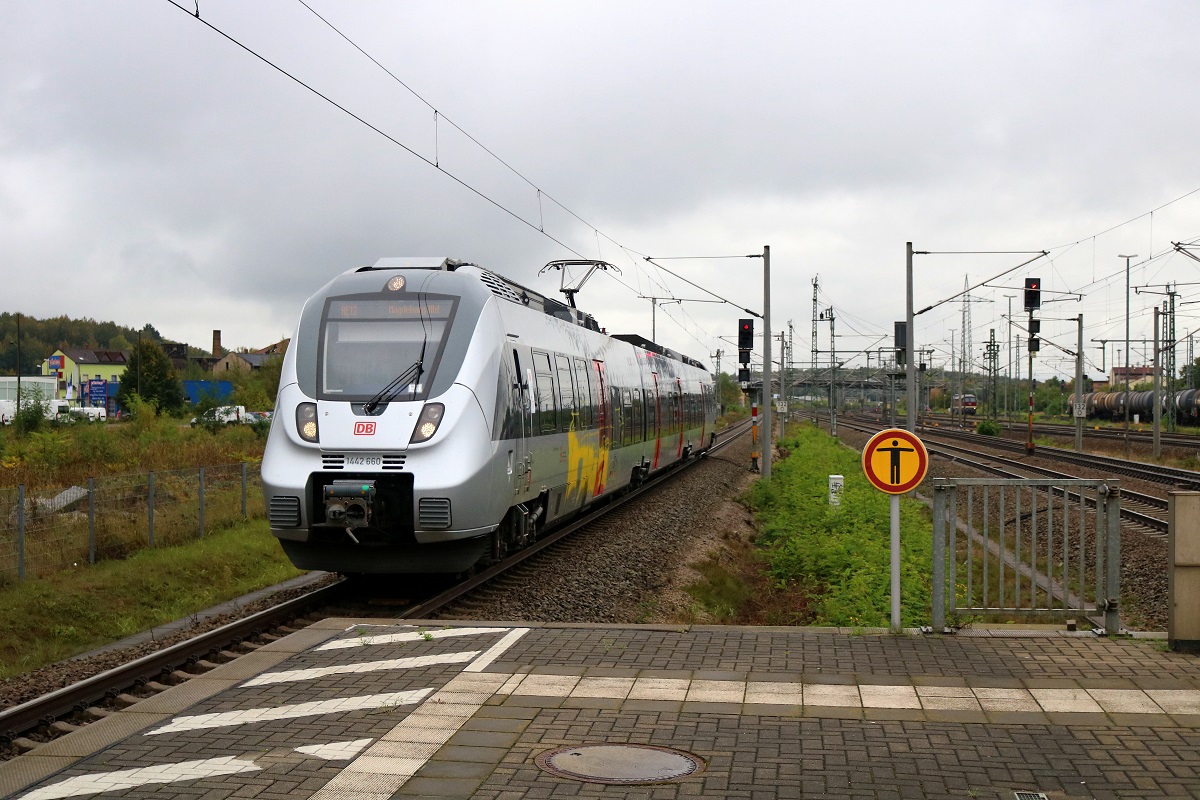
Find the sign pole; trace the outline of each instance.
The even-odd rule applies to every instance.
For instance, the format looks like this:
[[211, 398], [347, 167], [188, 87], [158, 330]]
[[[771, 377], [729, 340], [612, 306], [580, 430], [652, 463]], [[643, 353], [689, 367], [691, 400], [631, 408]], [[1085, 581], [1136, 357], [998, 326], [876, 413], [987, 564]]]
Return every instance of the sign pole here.
[[900, 573], [900, 502], [898, 493], [890, 496], [890, 545], [891, 563], [890, 567], [891, 585], [891, 633], [901, 633]]
[[862, 465], [868, 481], [879, 490], [890, 495], [890, 578], [891, 612], [890, 629], [892, 633], [901, 633], [901, 617], [900, 496], [916, 488], [925, 477], [929, 462], [928, 450], [916, 435], [906, 430], [893, 428], [880, 431], [872, 436], [862, 450]]

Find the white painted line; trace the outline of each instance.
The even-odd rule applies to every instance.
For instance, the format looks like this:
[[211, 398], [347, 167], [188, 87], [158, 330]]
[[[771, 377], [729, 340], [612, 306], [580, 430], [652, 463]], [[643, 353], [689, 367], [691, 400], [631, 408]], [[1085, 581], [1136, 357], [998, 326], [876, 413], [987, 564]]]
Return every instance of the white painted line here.
[[625, 699], [634, 685], [634, 678], [592, 677], [583, 677], [570, 693], [569, 697], [578, 697], [616, 699]]
[[1147, 690], [1146, 692], [1162, 710], [1169, 714], [1200, 714], [1200, 691], [1194, 690]]
[[1144, 692], [1136, 690], [1116, 689], [1089, 689], [1087, 693], [1108, 713], [1164, 713], [1162, 709]]
[[686, 697], [686, 701], [705, 702], [742, 703], [745, 695], [745, 683], [740, 681], [712, 680], [692, 680]]
[[510, 692], [514, 695], [523, 696], [568, 697], [581, 680], [578, 676], [538, 674], [529, 674], [524, 676], [519, 685]]
[[756, 681], [747, 683], [746, 688], [745, 702], [753, 704], [796, 705], [802, 705], [802, 685], [798, 683], [782, 682], [762, 682]]
[[683, 701], [686, 697], [690, 681], [685, 679], [647, 678], [640, 677], [635, 680], [634, 685], [628, 696], [629, 700], [648, 700]]
[[432, 693], [432, 689], [417, 690], [310, 702], [285, 706], [177, 717], [164, 726], [149, 731], [144, 735], [152, 735], [255, 723], [259, 722], [394, 706], [411, 705], [419, 702]]
[[481, 651], [464, 651], [464, 652], [404, 658], [316, 668], [312, 668], [266, 673], [245, 682], [240, 686], [244, 687], [310, 680], [332, 675], [366, 673], [370, 672], [408, 669], [447, 664], [466, 663], [478, 656]]
[[1031, 688], [1030, 691], [1044, 712], [1068, 712], [1099, 713], [1103, 711], [1099, 704], [1083, 689], [1066, 688], [1062, 689], [1048, 688]]
[[913, 686], [905, 685], [885, 685], [865, 684], [859, 686], [863, 708], [921, 709], [921, 705]]
[[477, 660], [466, 667], [463, 672], [481, 672], [525, 634], [529, 632], [529, 628], [518, 628], [512, 630], [499, 642], [483, 653]]
[[1019, 688], [1007, 688], [978, 687], [973, 690], [984, 712], [1037, 712], [1042, 710], [1034, 698], [1027, 690]]
[[296, 752], [322, 759], [332, 761], [353, 759], [374, 740], [367, 738], [363, 739], [319, 745], [311, 745], [294, 748]]
[[[361, 797], [361, 793], [369, 792], [371, 798], [385, 800], [397, 791], [475, 714], [487, 699], [511, 679], [512, 675], [487, 673], [476, 675], [461, 674], [400, 721], [398, 725], [313, 795], [309, 800], [344, 800]], [[481, 698], [478, 703], [462, 703], [457, 701], [467, 695]]]
[[854, 685], [826, 684], [804, 684], [803, 689], [804, 706], [841, 707], [861, 708], [862, 704], [858, 686]]
[[212, 759], [205, 759], [87, 775], [77, 776], [33, 791], [22, 796], [22, 800], [48, 800], [129, 789], [152, 784], [165, 784], [256, 771], [262, 769], [250, 761], [231, 756]]
[[314, 649], [320, 651], [419, 641], [427, 641], [452, 637], [470, 636], [501, 633], [512, 629], [506, 628], [450, 628], [426, 631], [415, 630], [392, 634], [363, 635], [353, 639], [342, 639], [331, 641]]

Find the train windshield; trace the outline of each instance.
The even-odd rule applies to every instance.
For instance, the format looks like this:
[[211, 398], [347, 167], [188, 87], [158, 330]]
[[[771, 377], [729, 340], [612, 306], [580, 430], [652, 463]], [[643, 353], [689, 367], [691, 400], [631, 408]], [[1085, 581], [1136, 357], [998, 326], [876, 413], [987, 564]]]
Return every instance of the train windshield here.
[[397, 400], [419, 400], [425, 398], [436, 371], [458, 301], [456, 297], [423, 294], [396, 300], [382, 300], [353, 297], [331, 298], [325, 307], [320, 337], [318, 398], [326, 400], [368, 401], [418, 361], [424, 361], [418, 378], [409, 385], [396, 388], [390, 395]]

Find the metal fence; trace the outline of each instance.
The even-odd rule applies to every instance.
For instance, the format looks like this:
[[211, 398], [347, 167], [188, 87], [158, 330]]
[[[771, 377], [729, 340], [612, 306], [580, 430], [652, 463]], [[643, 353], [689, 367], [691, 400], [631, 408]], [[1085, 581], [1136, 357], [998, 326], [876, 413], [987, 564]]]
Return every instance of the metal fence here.
[[1119, 631], [1120, 495], [1118, 480], [943, 478], [933, 480], [933, 628], [943, 630], [946, 615], [1015, 614], [1027, 615], [1054, 614], [1104, 615], [1106, 630], [1114, 635]]
[[238, 464], [89, 479], [86, 485], [31, 491], [24, 486], [0, 490], [0, 583], [46, 575], [84, 563], [125, 558], [137, 550], [158, 545], [173, 545], [203, 537], [206, 533], [252, 517], [264, 518], [260, 474], [256, 465]]

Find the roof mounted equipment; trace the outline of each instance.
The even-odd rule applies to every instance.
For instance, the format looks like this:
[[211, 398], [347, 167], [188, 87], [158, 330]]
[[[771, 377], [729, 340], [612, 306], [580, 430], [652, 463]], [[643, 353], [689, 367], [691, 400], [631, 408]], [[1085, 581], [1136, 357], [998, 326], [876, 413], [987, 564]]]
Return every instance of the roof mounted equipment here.
[[[566, 297], [571, 308], [577, 308], [574, 298], [577, 293], [597, 269], [606, 271], [610, 269], [621, 275], [620, 269], [610, 263], [599, 260], [575, 259], [549, 261], [539, 272], [539, 276], [551, 269], [559, 269], [562, 273], [562, 278], [560, 284], [560, 290]], [[567, 267], [587, 267], [586, 271], [572, 286], [568, 285]]]

